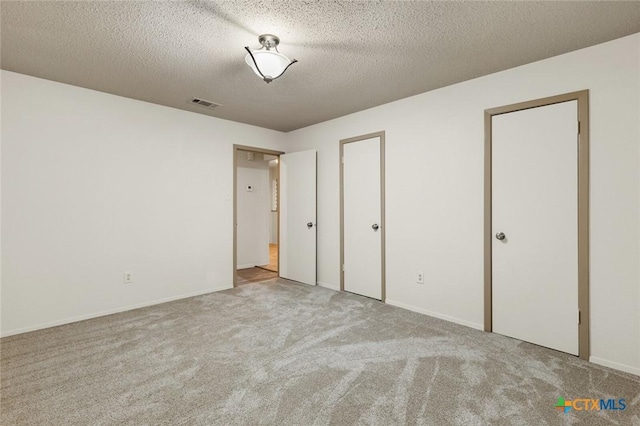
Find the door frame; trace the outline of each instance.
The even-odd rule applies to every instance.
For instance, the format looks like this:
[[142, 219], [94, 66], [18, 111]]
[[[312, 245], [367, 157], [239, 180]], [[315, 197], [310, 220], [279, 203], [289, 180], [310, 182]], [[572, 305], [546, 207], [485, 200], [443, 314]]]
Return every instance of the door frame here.
[[589, 90], [583, 90], [484, 110], [485, 145], [484, 150], [484, 330], [492, 333], [492, 246], [493, 242], [492, 229], [492, 117], [497, 115], [577, 100], [578, 142], [577, 156], [578, 182], [577, 186], [578, 202], [577, 214], [578, 220], [578, 355], [581, 359], [588, 360], [590, 351], [589, 336], [589, 176]]
[[[285, 152], [267, 149], [249, 146], [234, 144], [233, 147], [233, 227], [233, 259], [232, 263], [233, 273], [233, 287], [237, 287], [237, 202], [237, 178], [238, 156], [239, 151], [246, 151], [278, 156], [285, 154]], [[280, 225], [279, 221], [280, 217], [280, 196], [277, 199], [277, 228], [278, 256], [278, 277], [280, 277]], [[278, 166], [277, 170], [278, 182], [280, 181], [280, 161], [278, 161]]]
[[344, 291], [344, 202], [344, 145], [368, 139], [379, 137], [380, 141], [380, 202], [381, 252], [381, 301], [384, 303], [386, 299], [386, 266], [385, 262], [386, 258], [385, 252], [386, 238], [385, 207], [385, 130], [344, 139], [339, 141], [340, 198], [340, 291]]

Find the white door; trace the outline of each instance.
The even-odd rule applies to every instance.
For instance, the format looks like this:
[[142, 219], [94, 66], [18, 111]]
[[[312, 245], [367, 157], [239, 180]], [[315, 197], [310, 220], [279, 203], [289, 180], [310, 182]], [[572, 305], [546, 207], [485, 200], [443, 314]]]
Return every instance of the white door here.
[[492, 277], [492, 319], [494, 332], [572, 354], [578, 355], [578, 294], [577, 171], [578, 151], [577, 100], [494, 116], [492, 120]]
[[381, 142], [379, 137], [343, 144], [343, 172], [344, 280], [344, 290], [350, 292], [381, 300], [382, 296], [382, 239], [381, 174]]
[[283, 278], [312, 285], [316, 285], [316, 150], [308, 150], [280, 156], [280, 220], [279, 275]]

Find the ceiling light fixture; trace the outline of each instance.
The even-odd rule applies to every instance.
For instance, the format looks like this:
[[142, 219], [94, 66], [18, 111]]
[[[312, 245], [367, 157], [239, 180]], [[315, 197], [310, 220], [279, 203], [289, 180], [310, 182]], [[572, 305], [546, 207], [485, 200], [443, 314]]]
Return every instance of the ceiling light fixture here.
[[245, 49], [248, 53], [245, 58], [245, 62], [250, 66], [255, 73], [267, 83], [268, 83], [282, 76], [287, 69], [293, 64], [297, 62], [295, 59], [291, 60], [276, 50], [280, 40], [277, 36], [269, 34], [264, 34], [259, 36], [258, 40], [262, 46], [260, 49], [252, 51], [247, 46]]

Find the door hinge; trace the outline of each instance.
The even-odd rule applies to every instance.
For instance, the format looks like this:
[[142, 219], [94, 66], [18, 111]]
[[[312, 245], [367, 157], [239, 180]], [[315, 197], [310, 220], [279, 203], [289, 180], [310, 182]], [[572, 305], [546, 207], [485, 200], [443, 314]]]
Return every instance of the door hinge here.
[[578, 135], [581, 133], [581, 123], [582, 122], [578, 121], [577, 131]]
[[578, 325], [582, 324], [581, 323], [581, 312], [579, 309], [577, 313], [579, 314], [577, 315]]
[[346, 271], [345, 270], [345, 267], [343, 263], [342, 268], [342, 272]]
[[344, 164], [344, 155], [341, 159], [342, 164]]

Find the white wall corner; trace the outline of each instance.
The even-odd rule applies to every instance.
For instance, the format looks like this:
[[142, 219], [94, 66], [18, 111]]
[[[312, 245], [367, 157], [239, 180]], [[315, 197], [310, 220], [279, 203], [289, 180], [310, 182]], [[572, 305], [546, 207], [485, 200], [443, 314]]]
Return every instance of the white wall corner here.
[[252, 264], [247, 264], [237, 265], [236, 269], [238, 270], [252, 268], [258, 266], [254, 263], [250, 263]]

